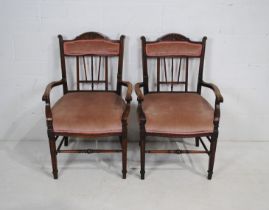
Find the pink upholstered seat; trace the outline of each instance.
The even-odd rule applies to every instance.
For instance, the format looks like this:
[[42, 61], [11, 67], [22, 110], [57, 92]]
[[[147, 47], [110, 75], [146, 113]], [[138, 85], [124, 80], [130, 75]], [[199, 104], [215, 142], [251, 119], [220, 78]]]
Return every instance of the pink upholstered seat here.
[[121, 119], [125, 106], [123, 99], [115, 93], [111, 92], [76, 92], [74, 93], [69, 93], [63, 96], [60, 100], [56, 102], [52, 109], [53, 123], [53, 127], [55, 132], [75, 134], [105, 134], [122, 133], [122, 126]]
[[147, 133], [173, 134], [186, 135], [207, 134], [213, 132], [213, 122], [214, 110], [210, 105], [203, 97], [198, 94], [194, 93], [157, 93], [153, 94], [149, 94], [145, 95], [144, 100], [142, 107], [147, 119], [145, 126]]

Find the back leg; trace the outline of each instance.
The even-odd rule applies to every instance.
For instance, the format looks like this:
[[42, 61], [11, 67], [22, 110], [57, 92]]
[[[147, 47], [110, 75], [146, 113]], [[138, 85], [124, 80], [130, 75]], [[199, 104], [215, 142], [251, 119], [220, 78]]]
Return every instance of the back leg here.
[[68, 146], [69, 143], [68, 138], [66, 135], [64, 138], [64, 146]]
[[196, 147], [199, 147], [199, 137], [195, 137], [195, 143]]

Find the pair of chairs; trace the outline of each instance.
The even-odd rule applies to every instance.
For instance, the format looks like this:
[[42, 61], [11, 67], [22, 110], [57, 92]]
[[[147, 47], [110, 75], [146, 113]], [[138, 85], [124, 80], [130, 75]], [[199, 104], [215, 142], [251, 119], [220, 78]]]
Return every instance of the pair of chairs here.
[[[124, 45], [124, 36], [120, 36], [120, 40], [112, 40], [99, 33], [93, 32], [87, 32], [78, 36], [73, 40], [65, 40], [59, 35], [60, 52], [62, 76], [61, 80], [48, 84], [42, 99], [45, 103], [46, 120], [54, 179], [58, 179], [57, 158], [58, 153], [122, 153], [122, 178], [126, 179], [127, 167], [127, 122], [130, 109], [132, 87], [131, 83], [122, 80]], [[145, 153], [173, 153], [177, 154], [188, 153], [204, 153], [209, 155], [208, 180], [212, 178], [216, 147], [217, 143], [220, 114], [220, 103], [224, 101], [218, 88], [214, 85], [203, 81], [203, 71], [206, 40], [206, 36], [199, 42], [195, 42], [179, 34], [168, 34], [154, 41], [146, 41], [145, 37], [141, 38], [142, 46], [143, 82], [135, 84], [135, 91], [137, 95], [138, 105], [137, 112], [140, 125], [140, 129], [141, 179], [144, 179], [145, 171]], [[200, 143], [205, 150], [146, 150], [146, 136], [176, 137], [195, 138], [196, 146]], [[62, 145], [68, 146], [69, 137], [106, 137], [109, 136], [118, 136], [122, 149], [62, 149]], [[191, 92], [189, 81], [189, 67], [198, 67], [198, 76], [196, 90]], [[201, 95], [202, 86], [211, 89], [215, 94], [215, 105], [214, 109]], [[50, 100], [51, 90], [57, 86], [62, 86], [63, 96], [52, 106]], [[125, 100], [122, 99], [122, 86], [127, 88]], [[209, 150], [203, 140], [203, 136], [210, 142]], [[67, 79], [67, 69], [71, 69], [71, 78]], [[152, 68], [156, 69], [156, 76], [148, 77], [155, 72], [148, 70]], [[113, 86], [112, 82], [115, 76], [118, 82]], [[57, 137], [62, 137], [57, 147], [56, 143]], [[115, 69], [117, 69], [117, 76], [114, 75]], [[150, 92], [150, 88], [156, 89]], [[190, 62], [194, 60], [194, 65]]]

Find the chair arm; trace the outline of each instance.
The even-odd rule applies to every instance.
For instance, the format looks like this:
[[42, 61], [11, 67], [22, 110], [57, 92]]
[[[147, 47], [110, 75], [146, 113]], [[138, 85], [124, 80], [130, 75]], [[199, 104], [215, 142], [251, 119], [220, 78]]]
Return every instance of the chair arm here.
[[44, 101], [48, 103], [50, 103], [50, 93], [53, 87], [61, 85], [65, 84], [64, 83], [64, 81], [62, 80], [58, 80], [60, 81], [55, 81], [48, 84], [42, 97], [42, 101]]
[[220, 92], [219, 88], [215, 85], [211, 83], [207, 83], [203, 81], [202, 81], [201, 85], [205, 87], [209, 88], [214, 91], [216, 98], [216, 103], [223, 103], [223, 97]]
[[135, 90], [137, 97], [138, 102], [140, 103], [144, 100], [144, 96], [140, 88], [144, 86], [144, 83], [142, 82], [140, 83], [136, 83], [135, 88]]
[[127, 91], [125, 99], [127, 103], [130, 103], [132, 100], [132, 95], [131, 97], [132, 91], [133, 87], [132, 89], [132, 84], [130, 82], [126, 81], [120, 81], [120, 85], [127, 87]]
[[208, 88], [212, 89], [214, 92], [216, 97], [215, 102], [214, 121], [213, 119], [214, 126], [214, 130], [218, 128], [218, 126], [220, 118], [220, 103], [224, 102], [223, 101], [223, 97], [220, 92], [219, 88], [215, 85], [210, 83], [207, 83], [203, 81], [201, 85]]
[[140, 124], [144, 126], [144, 125], [146, 122], [146, 117], [144, 112], [142, 108], [142, 103], [144, 99], [144, 95], [141, 90], [140, 88], [144, 86], [144, 83], [142, 82], [138, 83], [137, 82], [135, 86], [135, 90], [137, 97], [138, 105], [137, 110], [138, 118], [140, 122]]

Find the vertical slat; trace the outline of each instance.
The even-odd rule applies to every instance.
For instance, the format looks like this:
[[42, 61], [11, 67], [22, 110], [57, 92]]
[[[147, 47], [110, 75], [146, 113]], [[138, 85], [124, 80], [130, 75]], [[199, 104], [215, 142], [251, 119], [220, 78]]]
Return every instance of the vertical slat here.
[[185, 81], [185, 92], [189, 91], [188, 90], [188, 67], [189, 61], [188, 63], [189, 59], [187, 57], [186, 60], [186, 68]]
[[94, 78], [93, 75], [94, 77], [93, 72], [93, 56], [91, 56], [91, 72], [92, 86], [92, 90], [94, 90], [94, 85], [93, 80], [94, 82]]
[[174, 72], [173, 67], [173, 57], [171, 61], [172, 62], [171, 65], [171, 93], [173, 90], [173, 70]]
[[99, 56], [99, 61], [98, 74], [98, 83], [100, 80], [100, 75], [101, 61], [101, 56]]
[[85, 76], [86, 82], [87, 80], [87, 71], [85, 59], [85, 56], [83, 56], [83, 63]]
[[106, 55], [105, 60], [105, 90], [108, 90], [108, 58]]
[[181, 66], [182, 58], [180, 58], [178, 72], [178, 77], [177, 82], [179, 82], [180, 76]]
[[164, 66], [165, 76], [166, 84], [167, 82], [167, 75], [166, 64], [166, 60], [167, 59], [163, 58], [164, 62]]
[[79, 79], [80, 81], [79, 74], [79, 58], [80, 57], [76, 56], [76, 67], [77, 73], [76, 71], [77, 75], [77, 90], [80, 90], [80, 83]]
[[160, 90], [160, 58], [157, 58], [157, 92], [161, 91]]

